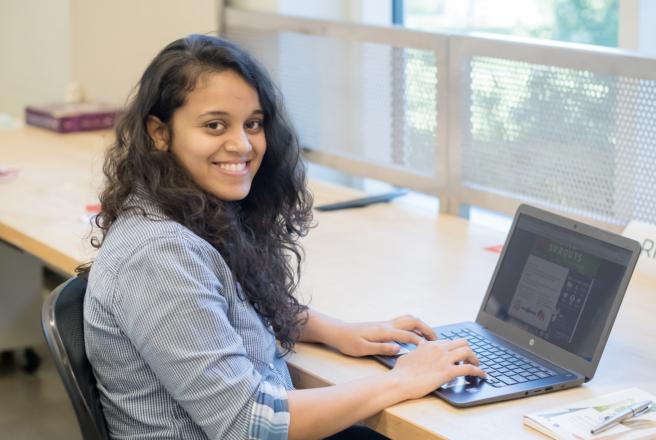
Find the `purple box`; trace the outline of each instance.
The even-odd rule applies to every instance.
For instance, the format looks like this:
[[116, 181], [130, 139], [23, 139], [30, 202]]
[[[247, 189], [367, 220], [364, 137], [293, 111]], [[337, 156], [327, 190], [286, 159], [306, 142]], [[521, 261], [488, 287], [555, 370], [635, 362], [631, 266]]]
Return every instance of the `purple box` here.
[[41, 105], [31, 105], [26, 108], [25, 118], [27, 124], [51, 130], [60, 133], [65, 133], [106, 129], [112, 127], [119, 112], [119, 108], [112, 105], [101, 103], [53, 103]]

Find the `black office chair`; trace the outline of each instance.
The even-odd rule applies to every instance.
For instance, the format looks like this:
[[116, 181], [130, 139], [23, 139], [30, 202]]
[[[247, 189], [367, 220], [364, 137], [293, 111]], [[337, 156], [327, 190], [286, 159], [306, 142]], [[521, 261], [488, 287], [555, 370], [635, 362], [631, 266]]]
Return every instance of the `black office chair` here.
[[110, 440], [101, 406], [94, 376], [85, 351], [83, 327], [83, 302], [86, 289], [86, 279], [75, 277], [68, 280], [56, 288], [46, 299], [42, 308], [42, 326], [49, 349], [73, 405], [84, 440]]

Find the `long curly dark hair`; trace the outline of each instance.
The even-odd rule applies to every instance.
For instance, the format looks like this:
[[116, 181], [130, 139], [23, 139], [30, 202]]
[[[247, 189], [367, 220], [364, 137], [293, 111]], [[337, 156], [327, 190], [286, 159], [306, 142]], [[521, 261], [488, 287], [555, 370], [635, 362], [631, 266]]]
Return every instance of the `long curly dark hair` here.
[[[285, 113], [280, 95], [263, 67], [241, 48], [229, 41], [212, 36], [192, 35], [171, 43], [156, 56], [145, 71], [127, 107], [116, 125], [116, 141], [107, 152], [103, 169], [106, 179], [100, 195], [101, 211], [95, 221], [103, 236], [91, 239], [93, 247], [99, 248], [114, 222], [126, 209], [126, 200], [140, 187], [144, 187], [167, 216], [185, 226], [208, 242], [221, 253], [249, 301], [268, 324], [272, 326], [285, 351], [291, 350], [307, 317], [307, 307], [300, 304], [293, 294], [298, 282], [303, 251], [298, 239], [306, 234], [310, 225], [312, 198], [306, 187], [305, 169], [301, 160], [298, 138]], [[236, 202], [225, 202], [200, 188], [171, 153], [158, 151], [147, 131], [148, 115], [157, 116], [173, 134], [171, 123], [174, 112], [184, 104], [186, 96], [194, 88], [201, 74], [233, 70], [256, 90], [264, 113], [264, 129], [267, 147], [265, 155], [246, 198]], [[78, 271], [84, 275], [90, 270], [91, 263], [80, 267]]]

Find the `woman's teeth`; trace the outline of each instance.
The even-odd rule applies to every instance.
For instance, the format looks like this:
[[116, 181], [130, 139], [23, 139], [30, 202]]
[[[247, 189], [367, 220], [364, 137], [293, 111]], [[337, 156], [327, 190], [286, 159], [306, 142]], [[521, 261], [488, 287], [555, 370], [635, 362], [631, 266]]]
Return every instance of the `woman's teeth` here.
[[236, 172], [244, 170], [246, 168], [246, 164], [245, 162], [242, 162], [238, 163], [219, 163], [218, 166], [222, 169], [229, 171]]

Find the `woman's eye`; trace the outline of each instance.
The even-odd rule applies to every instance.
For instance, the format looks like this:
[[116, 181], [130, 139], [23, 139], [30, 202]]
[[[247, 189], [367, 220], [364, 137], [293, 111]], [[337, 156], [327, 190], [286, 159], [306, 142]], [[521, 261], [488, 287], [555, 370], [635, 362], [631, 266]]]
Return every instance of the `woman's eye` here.
[[254, 132], [259, 132], [262, 128], [263, 124], [261, 120], [251, 120], [253, 121], [249, 121], [246, 123], [246, 127], [249, 131]]
[[218, 121], [214, 121], [207, 123], [205, 126], [210, 129], [213, 130], [223, 130], [225, 127], [223, 123]]

